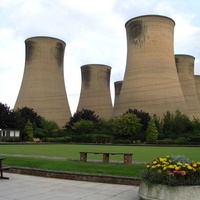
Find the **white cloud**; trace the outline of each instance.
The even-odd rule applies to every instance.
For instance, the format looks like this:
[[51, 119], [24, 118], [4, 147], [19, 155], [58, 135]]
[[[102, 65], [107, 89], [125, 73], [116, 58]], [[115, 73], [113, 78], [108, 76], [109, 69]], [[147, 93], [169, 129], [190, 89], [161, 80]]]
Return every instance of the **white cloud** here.
[[59, 0], [55, 1], [43, 0], [0, 0], [0, 17], [2, 20], [0, 26], [0, 101], [7, 104], [11, 107], [13, 107], [18, 94], [23, 74], [25, 58], [25, 50], [24, 39], [38, 35], [56, 37], [66, 42], [64, 69], [66, 86], [69, 102], [72, 112], [74, 112], [78, 103], [81, 85], [81, 73], [80, 66], [92, 63], [106, 64], [112, 67], [111, 74], [111, 92], [113, 97], [113, 82], [123, 79], [126, 62], [126, 33], [124, 25], [130, 19], [139, 15], [154, 14], [165, 15], [172, 18], [176, 22], [175, 31], [175, 49], [176, 53], [182, 53], [191, 54], [196, 57], [196, 66], [199, 66], [200, 53], [199, 46], [197, 41], [200, 41], [200, 30], [198, 6], [199, 2], [191, 0], [189, 4], [182, 1], [174, 0], [165, 1], [163, 0], [128, 0], [124, 1], [118, 0]]

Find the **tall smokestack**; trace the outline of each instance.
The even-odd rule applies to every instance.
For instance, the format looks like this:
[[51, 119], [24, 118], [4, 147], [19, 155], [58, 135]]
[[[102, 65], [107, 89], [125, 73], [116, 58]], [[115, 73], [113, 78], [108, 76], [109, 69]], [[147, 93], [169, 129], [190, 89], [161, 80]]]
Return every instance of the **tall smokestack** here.
[[141, 16], [131, 19], [125, 24], [127, 36], [127, 61], [125, 74], [118, 102], [114, 109], [114, 115], [117, 116], [122, 114], [129, 109], [135, 109], [142, 110], [151, 114], [155, 114], [158, 116], [162, 116], [167, 111], [173, 112], [179, 110], [186, 113], [187, 109], [177, 74], [174, 56], [174, 48], [173, 44], [174, 40], [174, 30], [175, 22], [168, 17], [155, 15], [147, 15], [145, 16]]
[[82, 82], [81, 91], [78, 107], [78, 111], [82, 110], [83, 109], [88, 109], [96, 112], [95, 113], [95, 114], [102, 118], [108, 118], [112, 117], [112, 109], [113, 111], [110, 90], [110, 79], [111, 67], [106, 65], [96, 64], [89, 64], [81, 67]]
[[55, 38], [47, 37], [32, 37], [25, 40], [26, 53], [24, 73], [22, 83], [14, 109], [25, 107], [31, 108], [46, 119], [54, 121], [60, 126], [64, 126], [71, 116], [71, 114], [66, 93], [64, 79], [63, 59], [64, 59], [65, 42], [61, 40]]
[[198, 99], [197, 94], [194, 77], [194, 62], [195, 58], [193, 56], [187, 55], [175, 55], [175, 58], [177, 70], [180, 82], [185, 99], [188, 109], [188, 115], [191, 117], [200, 117], [200, 105]]

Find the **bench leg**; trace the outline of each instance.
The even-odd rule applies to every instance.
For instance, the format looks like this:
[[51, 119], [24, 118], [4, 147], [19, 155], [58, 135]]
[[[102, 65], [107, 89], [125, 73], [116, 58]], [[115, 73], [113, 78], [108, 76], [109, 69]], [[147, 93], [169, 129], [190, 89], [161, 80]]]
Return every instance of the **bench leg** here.
[[80, 152], [80, 161], [85, 162], [87, 162], [87, 153]]
[[107, 153], [103, 153], [103, 163], [109, 163], [109, 154]]
[[124, 154], [124, 164], [132, 164], [132, 154]]
[[1, 175], [0, 179], [10, 179], [8, 177], [4, 177], [3, 174], [3, 170], [1, 170]]

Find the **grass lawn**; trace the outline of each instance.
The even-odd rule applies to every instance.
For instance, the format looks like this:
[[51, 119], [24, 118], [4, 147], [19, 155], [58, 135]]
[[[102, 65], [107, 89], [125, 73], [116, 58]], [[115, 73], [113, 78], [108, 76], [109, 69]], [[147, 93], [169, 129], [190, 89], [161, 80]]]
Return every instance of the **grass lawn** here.
[[[165, 147], [167, 146], [131, 146], [109, 145], [96, 145], [62, 144], [13, 144], [11, 145], [0, 145], [0, 153], [11, 154], [17, 154], [37, 156], [45, 156], [60, 157], [75, 160], [79, 160], [80, 157], [79, 152], [82, 151], [89, 151], [112, 152], [128, 152], [133, 153], [133, 161], [140, 161], [147, 162], [152, 160], [153, 158], [163, 156], [175, 154], [173, 155], [184, 155], [194, 160], [200, 160], [200, 147], [189, 147], [181, 146], [177, 147], [171, 146]], [[102, 160], [102, 155], [88, 155], [88, 159], [95, 159]], [[111, 160], [122, 160], [122, 156], [118, 155], [119, 156], [115, 155], [110, 157]]]
[[[196, 161], [200, 160], [200, 147], [185, 147], [181, 146], [177, 147], [172, 146], [168, 147], [164, 146], [131, 146], [109, 145], [90, 145], [68, 144], [9, 144], [5, 145], [1, 144], [0, 147], [0, 154], [7, 154], [0, 157], [4, 157], [8, 158], [4, 162], [4, 164], [8, 165], [29, 167], [33, 168], [48, 169], [64, 171], [79, 172], [92, 173], [105, 174], [127, 176], [131, 176], [138, 177], [142, 169], [144, 169], [144, 165], [133, 165], [113, 164], [91, 163], [92, 162], [85, 163], [79, 162], [80, 155], [79, 154], [80, 151], [89, 151], [112, 152], [128, 152], [133, 153], [133, 161], [140, 161], [145, 162], [152, 161], [152, 159], [156, 157], [160, 157], [168, 155], [184, 155]], [[54, 159], [24, 157], [21, 155], [32, 156], [44, 156], [64, 158], [62, 159], [64, 160]], [[98, 160], [102, 161], [102, 155], [97, 155], [89, 154], [88, 157], [89, 160]], [[110, 160], [123, 161], [123, 156], [118, 155], [110, 156]], [[15, 157], [12, 155], [20, 155], [22, 156]]]

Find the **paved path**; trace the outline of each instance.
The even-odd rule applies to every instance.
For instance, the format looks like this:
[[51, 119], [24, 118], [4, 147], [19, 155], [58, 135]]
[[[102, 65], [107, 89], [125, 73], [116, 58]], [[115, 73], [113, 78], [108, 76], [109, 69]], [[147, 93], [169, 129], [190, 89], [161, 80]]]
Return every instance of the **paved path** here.
[[4, 177], [5, 175], [11, 179], [7, 180], [0, 179], [0, 200], [79, 200], [125, 200], [139, 200], [138, 193], [138, 187], [136, 186], [125, 185], [109, 184], [89, 182], [68, 180], [48, 178], [42, 177], [22, 175], [9, 173], [4, 173]]

